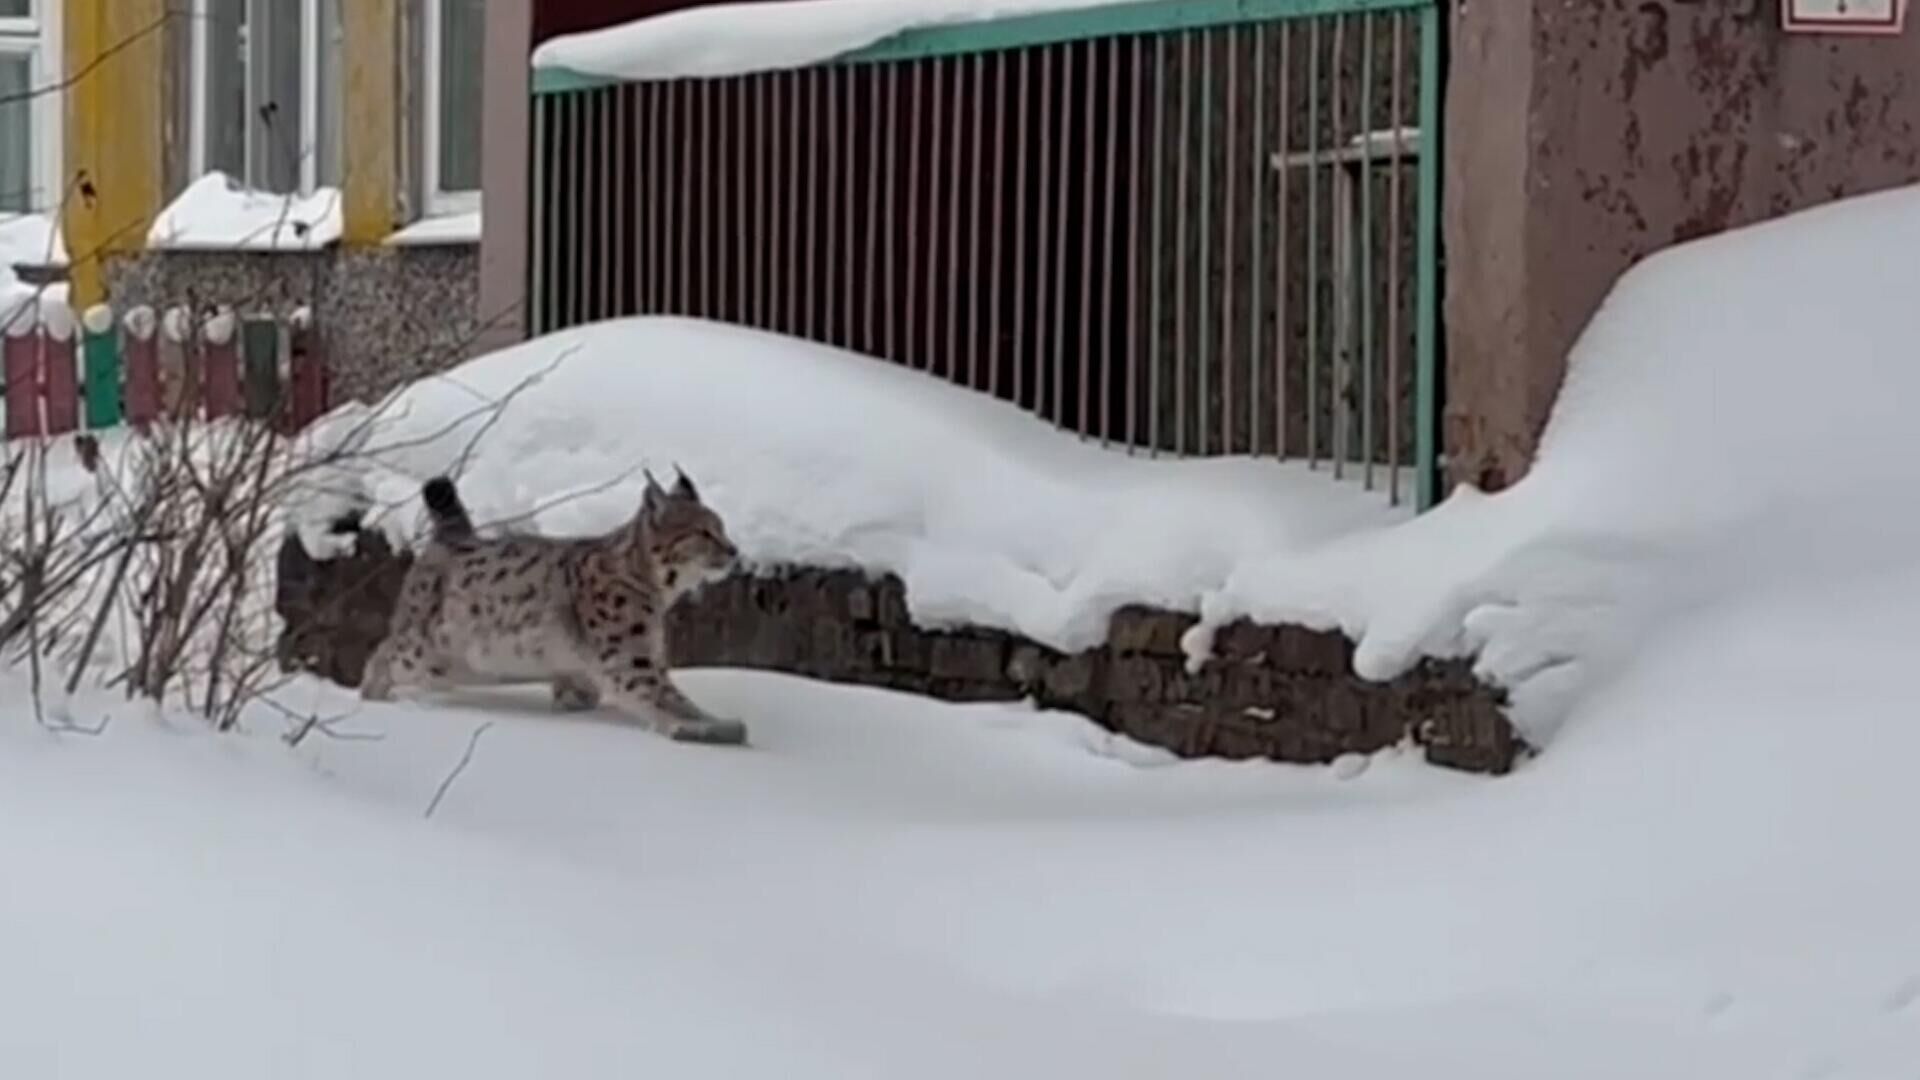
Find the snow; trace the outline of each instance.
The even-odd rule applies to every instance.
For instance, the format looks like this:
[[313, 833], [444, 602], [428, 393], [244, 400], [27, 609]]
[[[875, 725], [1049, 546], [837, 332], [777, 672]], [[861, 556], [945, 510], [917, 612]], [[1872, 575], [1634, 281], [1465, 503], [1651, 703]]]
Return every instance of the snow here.
[[610, 529], [631, 515], [648, 468], [664, 475], [678, 464], [693, 476], [744, 554], [755, 563], [851, 566], [902, 577], [912, 615], [927, 626], [965, 622], [1008, 629], [1066, 650], [1097, 644], [1114, 609], [1134, 601], [1194, 611], [1234, 566], [1266, 553], [1302, 551], [1353, 531], [1405, 519], [1385, 498], [1297, 465], [1251, 460], [1155, 460], [1080, 441], [1017, 408], [927, 375], [845, 352], [748, 329], [675, 318], [642, 317], [592, 325], [491, 354], [414, 385], [380, 406], [346, 406], [312, 436], [318, 448], [351, 443], [377, 452], [377, 468], [318, 484], [334, 496], [303, 508], [297, 525], [316, 555], [330, 547], [326, 526], [345, 506], [372, 506], [395, 538], [406, 542], [419, 524], [419, 483], [454, 466], [474, 443], [462, 474], [462, 492], [479, 522], [531, 519], [543, 532], [576, 534]]
[[67, 261], [66, 249], [55, 220], [45, 214], [0, 214], [0, 329], [20, 329], [29, 324], [21, 315], [23, 307], [36, 304], [66, 304], [69, 288], [64, 282], [37, 288], [20, 281], [15, 266], [64, 266]]
[[393, 233], [385, 242], [392, 246], [423, 246], [477, 244], [481, 240], [483, 226], [482, 211], [476, 210], [461, 213], [429, 216]]
[[563, 69], [586, 75], [629, 80], [713, 77], [805, 67], [862, 49], [909, 30], [1092, 7], [1112, 6], [1115, 0], [786, 0], [780, 3], [721, 3], [676, 11], [599, 30], [555, 37], [533, 51], [534, 68]]
[[[757, 550], [898, 559], [910, 571], [965, 562], [988, 600], [1041, 623], [1038, 582], [1091, 595], [1173, 570], [1215, 618], [1237, 609], [1323, 620], [1362, 635], [1361, 665], [1382, 672], [1423, 651], [1471, 651], [1508, 679], [1547, 751], [1500, 780], [1446, 774], [1396, 750], [1326, 768], [1174, 761], [1068, 717], [1012, 705], [960, 706], [734, 670], [676, 672], [690, 697], [751, 727], [749, 749], [687, 747], [611, 721], [551, 716], [540, 689], [451, 695], [411, 705], [364, 706], [338, 690], [300, 682], [224, 739], [90, 690], [70, 708], [76, 722], [114, 721], [97, 739], [37, 731], [21, 674], [0, 671], [0, 1076], [784, 1077], [793, 1080], [1338, 1076], [1339, 1080], [1913, 1079], [1920, 1057], [1920, 863], [1908, 855], [1920, 802], [1909, 655], [1920, 636], [1920, 528], [1902, 408], [1917, 390], [1908, 284], [1920, 249], [1920, 190], [1908, 188], [1677, 249], [1628, 275], [1580, 344], [1537, 469], [1507, 493], [1467, 494], [1406, 523], [1349, 490], [1272, 465], [1141, 461], [1082, 445], [994, 403], [830, 350], [672, 319], [604, 324], [481, 359], [403, 395], [378, 437], [428, 433], [544, 371], [482, 439], [468, 477], [481, 516], [528, 507], [678, 453]], [[592, 526], [631, 505], [633, 483], [540, 513], [554, 531]], [[444, 465], [467, 440], [454, 432], [395, 454], [394, 468]], [[372, 469], [360, 497], [417, 502], [408, 480]], [[343, 717], [288, 752], [288, 714]], [[422, 814], [470, 744], [474, 752], [430, 820]], [[1246, 517], [1187, 523], [1244, 504]]]
[[193, 182], [155, 218], [148, 234], [148, 246], [163, 250], [311, 251], [325, 247], [339, 240], [344, 225], [340, 190], [324, 186], [307, 195], [274, 194], [245, 188], [226, 174], [213, 170]]
[[1920, 395], [1920, 367], [1911, 363], [1920, 329], [1905, 273], [1861, 274], [1860, 266], [1920, 267], [1920, 186], [1850, 200], [1673, 249], [1645, 261], [1620, 282], [1577, 345], [1535, 467], [1520, 484], [1492, 499], [1469, 490], [1417, 521], [1301, 557], [1282, 552], [1241, 565], [1203, 604], [1210, 623], [1245, 616], [1343, 628], [1358, 641], [1357, 667], [1371, 677], [1388, 677], [1424, 655], [1478, 655], [1481, 673], [1512, 688], [1516, 719], [1538, 743], [1550, 738], [1585, 691], [1645, 649], [1644, 634], [1674, 612], [1721, 603], [1756, 581], [1837, 582], [1904, 569], [1920, 546], [1920, 511], [1896, 494], [1913, 486], [1905, 403]]

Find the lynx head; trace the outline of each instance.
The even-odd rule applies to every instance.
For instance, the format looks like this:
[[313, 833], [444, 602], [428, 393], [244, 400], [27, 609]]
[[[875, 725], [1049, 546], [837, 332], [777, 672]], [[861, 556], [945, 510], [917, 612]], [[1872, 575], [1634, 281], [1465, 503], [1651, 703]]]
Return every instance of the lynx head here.
[[682, 591], [724, 576], [735, 564], [739, 556], [718, 515], [704, 503], [692, 481], [676, 468], [676, 482], [670, 490], [662, 487], [649, 471], [638, 522], [638, 556], [652, 566], [659, 582], [669, 590]]

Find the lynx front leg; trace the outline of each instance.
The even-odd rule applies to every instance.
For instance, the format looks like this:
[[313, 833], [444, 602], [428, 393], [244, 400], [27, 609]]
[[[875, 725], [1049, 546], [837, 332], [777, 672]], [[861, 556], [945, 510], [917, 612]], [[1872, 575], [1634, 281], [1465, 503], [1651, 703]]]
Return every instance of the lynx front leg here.
[[597, 685], [591, 680], [580, 676], [564, 675], [555, 679], [552, 684], [553, 703], [556, 709], [563, 712], [586, 712], [597, 708], [601, 700], [601, 694]]
[[747, 729], [743, 722], [713, 717], [679, 692], [650, 660], [641, 658], [630, 661], [626, 669], [602, 670], [597, 681], [604, 696], [623, 711], [640, 719], [657, 732], [677, 741], [724, 745], [741, 745], [747, 741]]
[[367, 663], [359, 692], [364, 701], [393, 702], [398, 691], [437, 690], [450, 686], [450, 673], [447, 665], [432, 654], [430, 643], [395, 634], [382, 642]]

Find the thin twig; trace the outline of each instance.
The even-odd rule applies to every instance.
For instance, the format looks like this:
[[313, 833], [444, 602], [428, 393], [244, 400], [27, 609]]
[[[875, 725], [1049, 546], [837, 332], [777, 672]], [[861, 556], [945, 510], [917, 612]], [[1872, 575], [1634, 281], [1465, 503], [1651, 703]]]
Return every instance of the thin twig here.
[[455, 766], [441, 782], [432, 800], [425, 810], [424, 817], [430, 819], [455, 780], [462, 774], [471, 761], [481, 736], [494, 725], [494, 721], [489, 720], [478, 726], [471, 734], [463, 755]]

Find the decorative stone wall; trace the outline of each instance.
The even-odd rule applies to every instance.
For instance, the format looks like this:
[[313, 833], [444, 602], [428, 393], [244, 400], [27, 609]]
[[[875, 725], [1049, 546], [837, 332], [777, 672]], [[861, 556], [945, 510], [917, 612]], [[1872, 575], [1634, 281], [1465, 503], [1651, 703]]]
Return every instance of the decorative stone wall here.
[[[1198, 673], [1188, 674], [1180, 641], [1193, 616], [1135, 607], [1116, 614], [1105, 646], [1067, 656], [1005, 632], [984, 629], [926, 630], [911, 623], [901, 582], [844, 570], [796, 569], [776, 574], [729, 579], [682, 603], [669, 617], [675, 665], [756, 668], [917, 693], [954, 701], [1036, 700], [1041, 705], [1079, 712], [1115, 731], [1184, 755], [1322, 763], [1349, 752], [1370, 753], [1412, 738], [1434, 764], [1478, 772], [1505, 773], [1526, 749], [1504, 717], [1502, 694], [1474, 680], [1464, 662], [1430, 662], [1389, 683], [1368, 683], [1352, 674], [1352, 645], [1342, 634], [1235, 623], [1218, 634], [1215, 659]], [[393, 553], [378, 536], [363, 534], [357, 556], [316, 564], [291, 537], [280, 555], [278, 609], [287, 626], [281, 644], [281, 663], [357, 687], [366, 661], [383, 634], [411, 556]]]
[[328, 344], [334, 400], [370, 399], [421, 376], [453, 366], [473, 354], [477, 328], [478, 248], [474, 243], [330, 250], [308, 253], [149, 251], [109, 260], [106, 270], [106, 292], [116, 306], [230, 305], [243, 312], [266, 312], [284, 316], [303, 306], [310, 308]]

